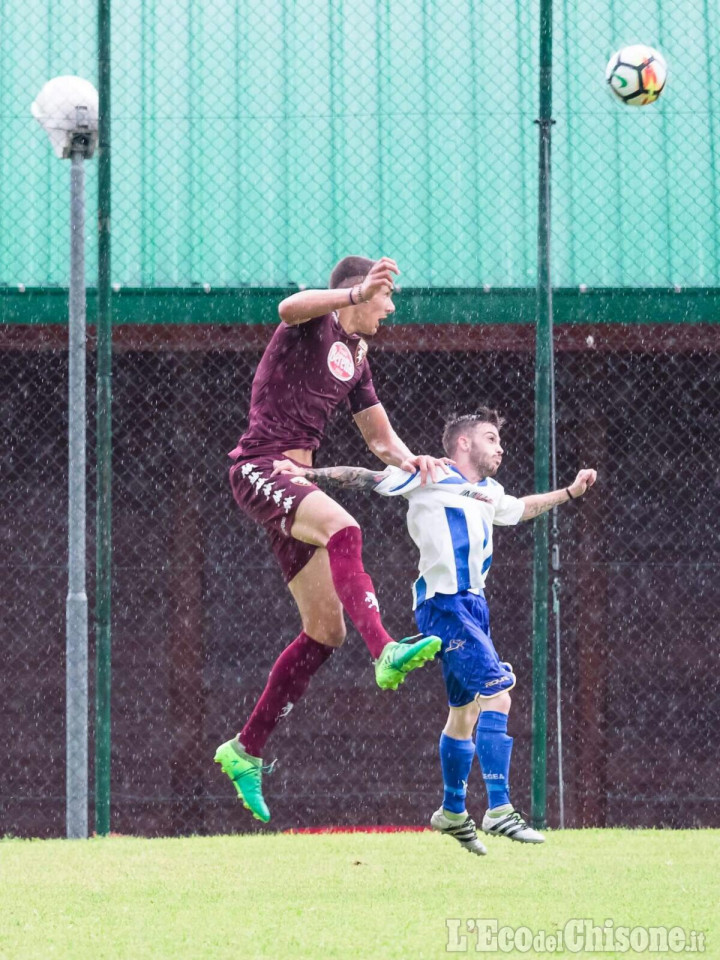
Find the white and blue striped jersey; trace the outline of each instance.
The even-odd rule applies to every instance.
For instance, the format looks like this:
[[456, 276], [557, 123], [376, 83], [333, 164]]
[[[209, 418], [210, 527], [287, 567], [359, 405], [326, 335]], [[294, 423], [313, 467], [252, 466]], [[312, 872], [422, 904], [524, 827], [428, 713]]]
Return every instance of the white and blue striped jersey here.
[[466, 590], [480, 594], [483, 590], [493, 555], [492, 525], [515, 525], [521, 519], [525, 506], [522, 500], [505, 494], [503, 487], [491, 477], [475, 483], [469, 481], [452, 465], [449, 473], [433, 484], [429, 479], [425, 486], [421, 485], [419, 472], [411, 474], [396, 467], [387, 467], [383, 480], [374, 489], [383, 496], [404, 496], [408, 501], [407, 525], [410, 535], [420, 551], [419, 576], [413, 586], [413, 608], [438, 593], [451, 595]]

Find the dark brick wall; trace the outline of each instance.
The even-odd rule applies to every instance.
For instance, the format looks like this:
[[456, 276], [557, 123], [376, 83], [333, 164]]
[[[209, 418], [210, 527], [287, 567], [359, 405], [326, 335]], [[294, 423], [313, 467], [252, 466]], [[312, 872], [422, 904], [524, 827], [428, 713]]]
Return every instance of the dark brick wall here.
[[[663, 353], [619, 342], [596, 349], [581, 341], [557, 352], [558, 469], [564, 487], [580, 465], [597, 465], [601, 475], [592, 496], [559, 512], [562, 552], [562, 701], [567, 825], [714, 825], [720, 780], [712, 749], [720, 728], [716, 659], [720, 541], [712, 510], [718, 491], [720, 356], [697, 345]], [[114, 506], [112, 830], [123, 833], [158, 834], [256, 829], [211, 759], [216, 745], [238, 729], [261, 690], [275, 655], [299, 632], [298, 616], [263, 537], [237, 510], [228, 491], [226, 454], [242, 429], [258, 344], [234, 351], [187, 343], [181, 347], [154, 340], [132, 349], [119, 343], [114, 366]], [[0, 673], [0, 732], [6, 747], [0, 774], [0, 833], [47, 836], [64, 832], [64, 633], [66, 521], [65, 358], [57, 344], [25, 351], [16, 344], [2, 352], [2, 578], [0, 584], [4, 668]], [[267, 758], [280, 760], [265, 789], [276, 829], [324, 824], [424, 824], [441, 795], [436, 746], [446, 711], [441, 673], [435, 664], [412, 676], [396, 694], [377, 690], [365, 646], [351, 627], [347, 639], [270, 741]], [[514, 345], [506, 330], [502, 346], [463, 341], [463, 349], [434, 352], [428, 338], [375, 350], [372, 359], [378, 390], [399, 432], [414, 449], [437, 452], [444, 416], [486, 402], [499, 406], [510, 419], [502, 435], [507, 452], [500, 479], [513, 494], [531, 493], [534, 371], [525, 330]], [[496, 646], [520, 677], [511, 716], [513, 796], [520, 807], [529, 804], [532, 528], [499, 530], [488, 590]], [[339, 497], [364, 527], [366, 559], [390, 630], [398, 634], [414, 632], [409, 590], [417, 559], [404, 527], [403, 503], [347, 494]], [[346, 410], [334, 419], [318, 462], [373, 464]], [[554, 626], [551, 622], [549, 814], [557, 822], [555, 723]], [[480, 814], [485, 794], [477, 766], [470, 784], [469, 808]], [[87, 559], [92, 580], [94, 556], [91, 528]]]

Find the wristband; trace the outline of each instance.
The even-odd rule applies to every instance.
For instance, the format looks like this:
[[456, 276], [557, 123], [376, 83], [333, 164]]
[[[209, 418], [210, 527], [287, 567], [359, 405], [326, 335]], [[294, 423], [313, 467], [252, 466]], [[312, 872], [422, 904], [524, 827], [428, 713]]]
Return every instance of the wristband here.
[[353, 293], [354, 287], [351, 287], [349, 291], [349, 303], [352, 305], [357, 305], [357, 301], [353, 299]]
[[570, 488], [565, 488], [565, 492], [567, 492], [570, 501], [574, 501], [575, 500], [580, 498], [578, 497], [574, 497], [570, 492]]

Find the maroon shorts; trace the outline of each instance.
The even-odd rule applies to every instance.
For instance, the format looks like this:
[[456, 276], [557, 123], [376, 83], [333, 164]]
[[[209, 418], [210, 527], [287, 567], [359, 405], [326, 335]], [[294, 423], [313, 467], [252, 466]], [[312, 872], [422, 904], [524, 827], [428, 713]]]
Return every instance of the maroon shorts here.
[[304, 478], [280, 474], [271, 478], [274, 460], [287, 458], [280, 454], [239, 459], [230, 469], [229, 477], [234, 499], [243, 512], [262, 526], [267, 534], [286, 581], [290, 582], [303, 568], [314, 554], [316, 547], [293, 538], [290, 533], [298, 506], [306, 496], [319, 488]]

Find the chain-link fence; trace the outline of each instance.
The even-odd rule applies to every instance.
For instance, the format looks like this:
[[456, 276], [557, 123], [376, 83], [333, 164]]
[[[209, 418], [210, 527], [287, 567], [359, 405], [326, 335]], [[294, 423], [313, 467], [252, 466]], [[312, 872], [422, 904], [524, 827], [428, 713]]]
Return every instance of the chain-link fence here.
[[[656, 353], [633, 348], [616, 335], [622, 328], [604, 327], [589, 348], [584, 330], [568, 330], [557, 356], [560, 479], [570, 479], [579, 463], [598, 463], [601, 477], [593, 497], [562, 510], [562, 647], [566, 824], [707, 824], [720, 786], [710, 747], [719, 697], [712, 667], [719, 537], [706, 517], [717, 483], [718, 344], [698, 336], [680, 343], [665, 340]], [[238, 327], [212, 339], [184, 330], [174, 344], [151, 328], [143, 338], [120, 331], [115, 367], [113, 750], [113, 829], [125, 832], [213, 831], [251, 827], [211, 765], [212, 750], [248, 713], [278, 652], [297, 633], [297, 615], [262, 535], [237, 513], [227, 487], [225, 453], [245, 419], [247, 390], [259, 352]], [[61, 832], [63, 820], [63, 606], [64, 388], [61, 352], [5, 351], [5, 364], [20, 387], [5, 414], [11, 437], [38, 436], [38, 423], [48, 427], [36, 459], [17, 456], [11, 464], [5, 537], [5, 625], [11, 653], [6, 662], [2, 708], [10, 758], [3, 771], [3, 820], [6, 829], [34, 833]], [[395, 695], [377, 692], [364, 648], [352, 630], [345, 647], [324, 670], [270, 743], [283, 762], [266, 787], [278, 827], [315, 823], [421, 822], [437, 795], [436, 737], [444, 715], [442, 680], [434, 668], [422, 672]], [[520, 495], [532, 485], [532, 342], [523, 328], [512, 331], [525, 348], [461, 350], [423, 351], [394, 348], [392, 333], [373, 359], [379, 389], [401, 434], [413, 445], [435, 449], [445, 412], [472, 408], [480, 396], [506, 410], [504, 483]], [[523, 803], [528, 796], [531, 529], [500, 531], [489, 589], [496, 643], [521, 677], [513, 711], [515, 797]], [[347, 495], [341, 498], [364, 525], [367, 558], [391, 630], [410, 630], [409, 586], [416, 565], [400, 506]], [[322, 462], [372, 462], [344, 417], [336, 418]], [[550, 817], [557, 817], [554, 732], [551, 721]], [[471, 786], [471, 803], [482, 805], [480, 780]]]
[[[258, 4], [190, 0], [185, 3], [129, 3], [112, 9], [114, 281], [132, 287], [208, 284], [217, 287], [323, 284], [330, 265], [349, 250], [392, 250], [402, 267], [405, 286], [533, 286], [536, 274], [535, 251], [538, 4], [364, 0], [360, 3], [274, 0]], [[720, 11], [705, 0], [592, 4], [556, 2], [554, 56], [554, 279], [557, 286], [716, 286], [720, 269], [716, 108], [720, 79], [711, 66], [720, 54]], [[96, 80], [95, 5], [30, 5], [6, 12], [2, 41], [3, 83], [0, 98], [7, 135], [3, 138], [0, 201], [6, 235], [0, 253], [2, 282], [29, 286], [66, 283], [66, 203], [63, 174], [28, 115], [29, 104], [48, 76], [72, 72]], [[659, 46], [671, 66], [668, 87], [657, 107], [624, 109], [606, 91], [602, 71], [611, 51], [635, 41]], [[94, 238], [90, 237], [89, 271], [93, 276]]]
[[[553, 77], [555, 127], [554, 131], [553, 224], [554, 235], [553, 280], [558, 286], [617, 287], [716, 287], [720, 282], [720, 204], [716, 106], [720, 79], [711, 67], [720, 52], [720, 12], [716, 5], [698, 0], [666, 0], [654, 5], [640, 3], [592, 5], [565, 1], [556, 5], [556, 38]], [[613, 102], [598, 80], [603, 58], [632, 43], [644, 43], [660, 49], [669, 63], [668, 86], [656, 108], [624, 107]]]
[[[371, 354], [375, 383], [398, 431], [411, 447], [437, 452], [444, 416], [489, 401], [508, 415], [502, 481], [513, 494], [531, 493], [533, 470], [534, 300], [537, 175], [537, 4], [375, 3], [198, 3], [127, 4], [113, 9], [113, 265], [115, 326], [113, 474], [112, 830], [130, 833], [211, 832], [254, 828], [211, 759], [216, 746], [239, 728], [260, 692], [273, 660], [298, 631], [297, 613], [262, 535], [238, 513], [229, 491], [226, 455], [245, 425], [251, 379], [282, 292], [263, 288], [324, 284], [332, 264], [347, 252], [396, 255], [402, 270], [396, 322], [379, 336]], [[712, 70], [700, 71], [717, 53], [717, 12], [699, 0], [662, 3], [654, 20], [640, 3], [622, 7], [556, 4], [553, 259], [557, 286], [590, 290], [559, 292], [556, 349], [558, 457], [561, 483], [583, 464], [599, 466], [594, 495], [560, 510], [562, 710], [566, 824], [710, 824], [720, 788], [712, 751], [720, 702], [711, 662], [718, 606], [711, 586], [720, 561], [719, 539], [708, 517], [717, 480], [720, 339], [712, 322], [719, 268]], [[2, 591], [6, 665], [1, 675], [0, 724], [8, 747], [0, 775], [0, 833], [62, 834], [64, 822], [64, 606], [66, 587], [66, 369], [63, 295], [48, 286], [67, 282], [67, 174], [29, 118], [28, 105], [48, 77], [69, 72], [95, 79], [95, 12], [48, 13], [38, 8], [4, 34], [2, 105], [13, 135], [3, 143], [0, 201], [6, 233], [0, 254], [3, 316]], [[334, 823], [424, 823], [440, 793], [437, 739], [446, 709], [439, 670], [422, 670], [396, 694], [377, 691], [364, 646], [351, 628], [346, 645], [322, 671], [268, 745], [281, 761], [266, 790], [277, 828]], [[529, 794], [532, 529], [500, 530], [488, 591], [497, 646], [520, 677], [512, 713], [514, 798], [526, 807]], [[366, 557], [391, 632], [413, 632], [409, 595], [416, 559], [399, 504], [338, 496], [363, 525]], [[634, 111], [610, 100], [601, 75], [611, 50], [635, 39], [658, 45], [671, 63], [669, 87], [657, 106]], [[342, 413], [334, 421], [318, 462], [373, 464], [350, 420]], [[550, 703], [550, 817], [557, 823], [555, 703]], [[485, 798], [477, 769], [468, 802], [479, 813]], [[88, 232], [88, 278], [93, 278], [96, 244]], [[694, 300], [672, 287], [700, 287]], [[88, 204], [96, 202], [91, 161]]]

